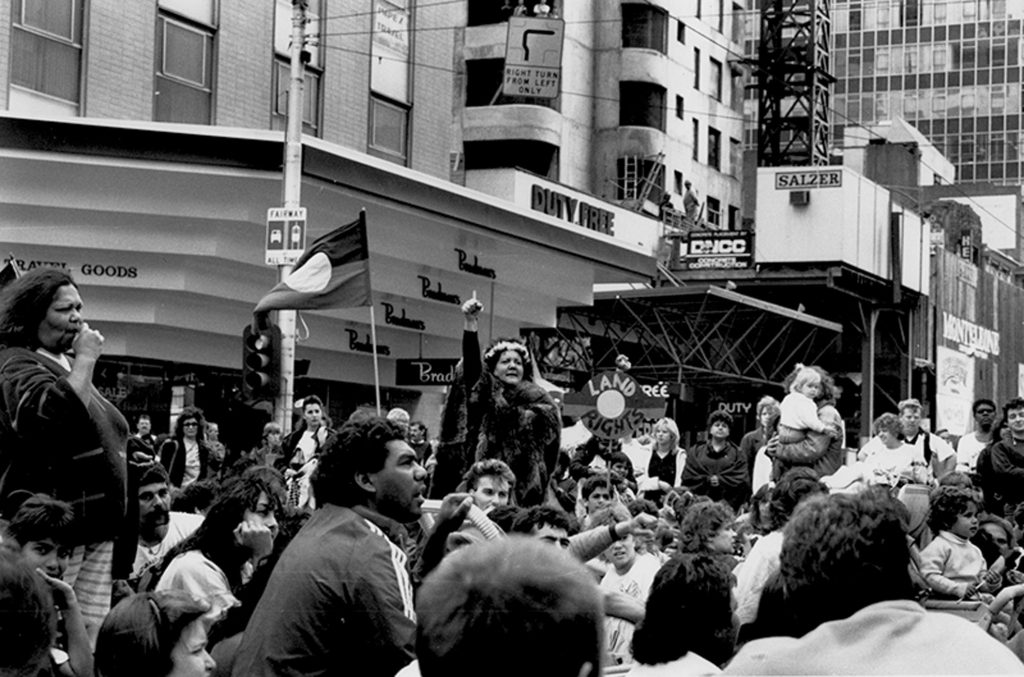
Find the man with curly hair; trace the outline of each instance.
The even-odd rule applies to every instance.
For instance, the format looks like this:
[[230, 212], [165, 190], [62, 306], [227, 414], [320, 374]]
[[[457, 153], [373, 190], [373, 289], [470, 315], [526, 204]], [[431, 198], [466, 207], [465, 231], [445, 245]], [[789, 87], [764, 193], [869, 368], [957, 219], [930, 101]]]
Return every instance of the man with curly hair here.
[[952, 614], [927, 612], [914, 599], [909, 570], [910, 551], [896, 501], [882, 488], [873, 488], [856, 495], [836, 494], [803, 502], [787, 525], [781, 556], [781, 582], [785, 592], [785, 603], [795, 611], [794, 637], [770, 637], [748, 642], [725, 670], [725, 674], [790, 675], [813, 674], [1022, 674], [1024, 665], [1007, 647], [974, 624]]
[[347, 673], [350, 669], [368, 677], [390, 677], [412, 660], [416, 621], [405, 545], [407, 536], [403, 525], [416, 520], [422, 512], [426, 475], [400, 426], [377, 416], [347, 423], [321, 453], [320, 463], [311, 481], [320, 506], [282, 554], [244, 633], [232, 674], [241, 677], [310, 677]]

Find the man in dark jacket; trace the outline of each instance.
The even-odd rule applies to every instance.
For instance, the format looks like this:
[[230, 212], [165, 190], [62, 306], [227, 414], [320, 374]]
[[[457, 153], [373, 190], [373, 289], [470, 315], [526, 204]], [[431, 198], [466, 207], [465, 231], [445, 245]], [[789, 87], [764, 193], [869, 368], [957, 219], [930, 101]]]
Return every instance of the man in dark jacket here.
[[407, 569], [406, 534], [402, 525], [420, 517], [427, 475], [399, 426], [376, 416], [344, 425], [333, 443], [323, 450], [313, 489], [320, 506], [282, 554], [245, 631], [231, 674], [239, 677], [308, 677], [348, 674], [390, 677], [414, 658], [415, 619], [413, 590]]

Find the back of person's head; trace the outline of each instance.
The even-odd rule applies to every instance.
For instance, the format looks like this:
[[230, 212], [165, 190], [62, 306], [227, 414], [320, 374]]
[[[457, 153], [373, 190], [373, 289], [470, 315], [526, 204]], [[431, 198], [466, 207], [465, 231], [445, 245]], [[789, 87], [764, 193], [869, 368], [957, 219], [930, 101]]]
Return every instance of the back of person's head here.
[[394, 407], [387, 412], [386, 417], [387, 420], [397, 423], [401, 425], [408, 426], [410, 422], [411, 418], [407, 410], [399, 407]]
[[950, 486], [962, 488], [970, 490], [974, 488], [974, 483], [969, 474], [963, 472], [955, 471], [946, 474], [938, 480], [938, 486]]
[[683, 553], [700, 553], [708, 551], [708, 543], [725, 527], [734, 523], [735, 515], [728, 505], [718, 502], [706, 502], [694, 505], [688, 510], [679, 527], [679, 551]]
[[169, 474], [162, 464], [158, 462], [154, 462], [146, 465], [139, 473], [139, 477], [138, 486], [140, 487], [148, 485], [161, 483], [170, 485]]
[[210, 508], [217, 496], [219, 489], [219, 483], [215, 480], [209, 479], [196, 481], [175, 492], [171, 507], [172, 511], [194, 514], [205, 514]]
[[506, 505], [498, 505], [494, 507], [487, 513], [487, 517], [497, 526], [507, 533], [511, 531], [512, 525], [526, 509], [514, 505], [508, 504]]
[[640, 514], [647, 514], [657, 518], [658, 514], [658, 505], [653, 501], [648, 499], [639, 498], [629, 501], [626, 505], [627, 509], [631, 515], [635, 517]]
[[930, 492], [929, 499], [928, 526], [935, 532], [950, 529], [956, 522], [959, 516], [965, 513], [972, 507], [976, 512], [978, 505], [974, 493], [968, 489], [957, 486], [940, 486]]
[[26, 564], [16, 552], [0, 547], [0, 636], [2, 643], [0, 654], [0, 677], [36, 677], [49, 658], [49, 651], [56, 637], [56, 615], [52, 594], [41, 577]]
[[59, 545], [75, 543], [75, 514], [71, 505], [43, 494], [35, 494], [23, 502], [6, 527], [6, 534], [20, 545], [24, 546], [30, 542], [48, 539]]
[[731, 658], [735, 649], [736, 628], [733, 622], [732, 597], [733, 577], [726, 559], [706, 554], [682, 553], [669, 560], [656, 574], [646, 604], [646, 615], [637, 626], [633, 639], [633, 657], [638, 663], [651, 665], [673, 661], [692, 651], [711, 662], [721, 665]]
[[770, 520], [773, 530], [781, 529], [787, 522], [799, 504], [809, 496], [827, 493], [828, 489], [818, 478], [817, 474], [812, 469], [805, 467], [797, 467], [789, 470], [782, 476], [771, 492], [771, 498], [769, 506]]
[[390, 454], [387, 444], [393, 441], [405, 441], [405, 432], [402, 427], [381, 417], [374, 416], [365, 419], [346, 422], [338, 431], [333, 443], [329, 441], [322, 451], [318, 467], [312, 478], [314, 494], [319, 502], [349, 507], [366, 503], [368, 499], [367, 493], [357, 482], [356, 475], [376, 473], [382, 470]]
[[100, 627], [94, 656], [96, 677], [135, 677], [139, 675], [166, 676], [173, 670], [172, 652], [185, 628], [205, 614], [210, 608], [209, 603], [195, 598], [182, 590], [167, 590], [162, 592], [136, 594], [124, 599], [112, 608]]
[[416, 652], [422, 677], [486, 674], [495, 677], [599, 675], [604, 629], [601, 595], [593, 578], [580, 563], [560, 549], [533, 539], [516, 536], [463, 548], [448, 556], [424, 581], [417, 598], [417, 629]]
[[511, 488], [515, 483], [516, 477], [508, 465], [504, 461], [492, 458], [478, 461], [473, 464], [465, 474], [464, 478], [468, 490], [472, 491], [476, 489], [479, 480], [484, 477], [491, 477], [498, 478], [505, 481]]
[[540, 505], [521, 510], [512, 523], [510, 533], [514, 533], [528, 535], [545, 526], [564, 530], [570, 534], [572, 527], [572, 522], [569, 514], [560, 509], [545, 505]]
[[905, 531], [893, 498], [884, 490], [870, 489], [854, 495], [842, 494], [816, 497], [801, 504], [786, 526], [780, 560], [780, 572], [787, 600], [799, 625], [798, 636], [827, 621], [846, 618], [868, 605], [887, 600], [912, 598], [913, 590], [909, 572], [910, 554]]

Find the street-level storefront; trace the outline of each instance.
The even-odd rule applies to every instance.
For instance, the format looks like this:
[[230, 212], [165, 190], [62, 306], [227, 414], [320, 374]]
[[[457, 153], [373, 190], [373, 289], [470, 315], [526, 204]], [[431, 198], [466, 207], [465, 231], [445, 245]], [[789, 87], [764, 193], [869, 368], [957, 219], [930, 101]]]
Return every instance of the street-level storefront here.
[[[87, 320], [107, 337], [100, 384], [129, 415], [153, 411], [156, 430], [166, 430], [176, 409], [190, 401], [207, 408], [213, 417], [233, 416], [240, 403], [241, 333], [257, 300], [276, 283], [277, 270], [264, 264], [267, 209], [281, 206], [281, 133], [145, 123], [80, 120], [43, 121], [0, 115], [0, 252], [24, 269], [53, 264], [69, 270], [81, 287]], [[535, 327], [554, 327], [559, 306], [590, 305], [595, 283], [645, 281], [656, 268], [649, 247], [532, 211], [366, 155], [313, 139], [305, 139], [302, 205], [308, 209], [308, 242], [366, 212], [384, 406], [403, 406], [430, 424], [436, 423], [442, 399], [443, 385], [398, 386], [395, 362], [415, 358], [456, 358], [460, 355], [461, 303], [476, 293], [488, 309], [481, 327], [481, 342]], [[336, 420], [374, 401], [368, 308], [300, 313], [299, 329], [297, 397], [319, 394]]]

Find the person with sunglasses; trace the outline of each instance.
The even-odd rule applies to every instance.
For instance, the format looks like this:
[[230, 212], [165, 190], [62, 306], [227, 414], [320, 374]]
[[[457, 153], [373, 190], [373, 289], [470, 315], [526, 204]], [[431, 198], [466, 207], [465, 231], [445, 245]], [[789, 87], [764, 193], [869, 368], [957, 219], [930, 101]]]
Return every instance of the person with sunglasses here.
[[172, 485], [177, 488], [183, 488], [198, 480], [206, 479], [209, 474], [210, 449], [205, 440], [205, 422], [202, 409], [194, 407], [186, 407], [177, 419], [173, 436], [164, 441], [160, 448], [160, 462], [167, 469]]

